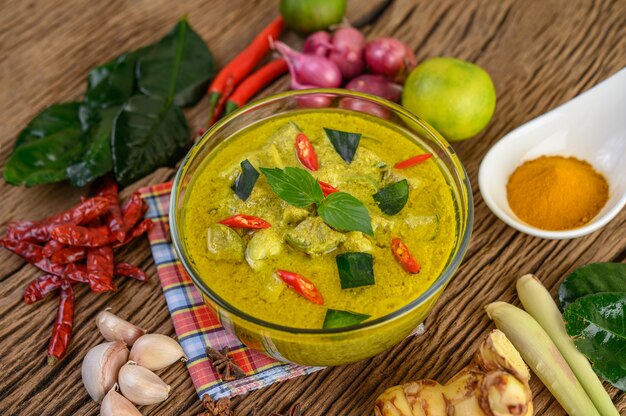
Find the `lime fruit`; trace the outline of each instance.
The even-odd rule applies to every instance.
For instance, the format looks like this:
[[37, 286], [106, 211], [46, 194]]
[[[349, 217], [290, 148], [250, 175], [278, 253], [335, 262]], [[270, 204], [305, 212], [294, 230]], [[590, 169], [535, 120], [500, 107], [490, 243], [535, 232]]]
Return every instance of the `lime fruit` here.
[[345, 14], [347, 5], [347, 0], [280, 0], [280, 11], [287, 25], [295, 31], [301, 34], [308, 34], [320, 30], [325, 30], [330, 26], [341, 22]]
[[494, 112], [496, 101], [496, 95], [493, 83], [487, 72], [479, 66], [459, 59], [446, 57], [439, 57], [427, 60], [415, 68], [410, 74], [405, 84], [402, 97], [402, 105], [422, 119], [429, 123], [447, 139], [453, 141], [468, 139], [483, 130], [489, 122]]

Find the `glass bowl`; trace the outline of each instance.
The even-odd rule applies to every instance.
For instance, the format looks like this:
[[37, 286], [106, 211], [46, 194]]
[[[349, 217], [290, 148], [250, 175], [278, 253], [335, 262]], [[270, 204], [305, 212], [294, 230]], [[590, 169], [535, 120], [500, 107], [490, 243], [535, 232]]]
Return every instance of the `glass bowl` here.
[[[399, 105], [371, 95], [339, 89], [320, 89], [314, 90], [290, 91], [265, 98], [245, 106], [223, 119], [206, 132], [191, 149], [182, 163], [175, 178], [171, 196], [169, 221], [175, 251], [194, 284], [202, 294], [207, 305], [213, 309], [224, 327], [239, 338], [244, 345], [262, 352], [278, 360], [304, 365], [321, 366], [343, 365], [373, 356], [393, 346], [409, 335], [426, 317], [459, 266], [468, 247], [473, 223], [473, 199], [470, 184], [465, 171], [451, 146], [429, 125]], [[351, 103], [350, 107], [355, 109], [369, 109], [373, 115], [392, 123], [414, 139], [427, 151], [435, 154], [435, 159], [451, 186], [456, 207], [457, 221], [457, 231], [452, 252], [443, 271], [426, 291], [410, 303], [387, 315], [350, 327], [327, 329], [302, 329], [283, 326], [264, 321], [235, 308], [213, 291], [201, 278], [187, 254], [180, 226], [185, 208], [185, 194], [196, 171], [219, 143], [246, 127], [267, 118], [306, 107], [324, 105], [326, 111], [330, 107], [342, 111], [355, 111], [344, 109], [347, 103]]]

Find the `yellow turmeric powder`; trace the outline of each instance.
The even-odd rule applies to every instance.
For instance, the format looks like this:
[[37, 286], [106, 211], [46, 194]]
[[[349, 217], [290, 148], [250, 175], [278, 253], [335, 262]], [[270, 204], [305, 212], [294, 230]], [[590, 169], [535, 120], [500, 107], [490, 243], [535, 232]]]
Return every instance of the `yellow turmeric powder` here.
[[543, 156], [537, 159], [526, 162], [519, 166], [510, 177], [507, 186], [507, 196], [509, 204], [514, 213], [522, 220], [535, 227], [547, 230], [565, 230], [579, 227], [589, 222], [602, 208], [608, 200], [608, 184], [605, 178], [600, 174], [588, 163], [572, 157], [550, 156]]

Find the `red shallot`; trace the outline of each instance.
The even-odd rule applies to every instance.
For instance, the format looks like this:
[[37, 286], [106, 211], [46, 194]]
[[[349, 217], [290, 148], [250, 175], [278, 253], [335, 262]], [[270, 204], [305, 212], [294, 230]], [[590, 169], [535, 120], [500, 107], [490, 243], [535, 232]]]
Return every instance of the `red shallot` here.
[[365, 45], [365, 39], [362, 33], [357, 29], [350, 27], [341, 27], [334, 32], [332, 39], [332, 48], [328, 56], [330, 60], [334, 62], [340, 70], [344, 80], [348, 80], [363, 73], [365, 69], [364, 51]]
[[396, 80], [400, 80], [404, 78], [409, 71], [416, 65], [416, 59], [412, 50], [399, 40], [391, 37], [383, 37], [368, 43], [365, 48], [365, 59], [367, 64], [374, 73], [381, 74]]

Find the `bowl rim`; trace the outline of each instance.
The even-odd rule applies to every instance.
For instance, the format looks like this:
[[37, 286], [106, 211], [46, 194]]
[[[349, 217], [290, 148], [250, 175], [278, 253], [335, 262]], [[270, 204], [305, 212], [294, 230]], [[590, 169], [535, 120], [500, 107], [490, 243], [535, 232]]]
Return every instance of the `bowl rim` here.
[[[327, 89], [292, 90], [275, 94], [252, 102], [243, 106], [220, 120], [205, 132], [201, 138], [194, 144], [182, 161], [174, 178], [169, 202], [170, 208], [168, 219], [172, 242], [176, 255], [196, 287], [220, 307], [239, 318], [266, 329], [294, 334], [322, 335], [352, 333], [381, 325], [407, 314], [431, 299], [443, 288], [447, 285], [460, 265], [469, 246], [474, 220], [474, 212], [473, 193], [467, 172], [449, 143], [430, 125], [400, 105], [376, 96], [364, 93], [337, 88]], [[462, 190], [458, 190], [460, 197], [466, 196], [467, 214], [464, 229], [454, 257], [429, 288], [412, 301], [392, 312], [372, 320], [346, 327], [321, 329], [289, 327], [277, 324], [257, 318], [233, 306], [218, 295], [196, 274], [186, 254], [182, 248], [176, 216], [176, 211], [178, 191], [190, 161], [211, 137], [211, 133], [247, 112], [261, 106], [280, 100], [315, 94], [324, 94], [336, 96], [365, 99], [385, 107], [417, 124], [426, 131], [456, 167], [456, 171], [449, 173], [458, 175]]]

